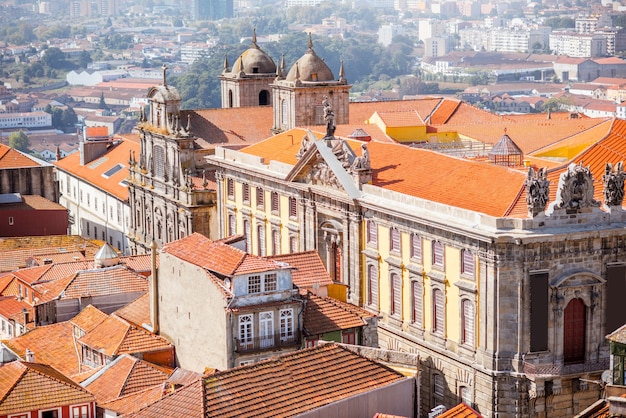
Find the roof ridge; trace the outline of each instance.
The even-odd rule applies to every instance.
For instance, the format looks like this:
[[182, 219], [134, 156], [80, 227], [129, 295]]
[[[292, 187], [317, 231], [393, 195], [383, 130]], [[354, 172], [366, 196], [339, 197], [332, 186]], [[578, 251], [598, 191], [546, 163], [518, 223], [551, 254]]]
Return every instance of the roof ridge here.
[[[39, 363], [30, 363], [26, 362], [27, 364], [23, 365], [26, 367], [27, 371], [31, 371], [41, 376], [44, 376], [64, 385], [65, 386], [75, 388], [80, 388], [84, 393], [92, 394], [84, 388], [78, 384], [74, 382], [69, 378], [52, 366], [50, 365]], [[67, 379], [67, 381], [61, 380], [54, 376], [37, 369], [38, 368], [29, 366], [33, 364], [40, 365], [45, 367], [50, 368], [59, 374]]]

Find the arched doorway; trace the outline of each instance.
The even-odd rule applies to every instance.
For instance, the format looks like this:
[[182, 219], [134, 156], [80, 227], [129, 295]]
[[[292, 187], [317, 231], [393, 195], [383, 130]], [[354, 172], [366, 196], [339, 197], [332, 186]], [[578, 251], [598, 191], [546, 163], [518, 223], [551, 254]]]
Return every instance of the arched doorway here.
[[578, 298], [574, 298], [568, 304], [564, 311], [563, 355], [565, 364], [582, 363], [585, 361], [586, 327], [586, 307], [582, 299]]
[[342, 248], [343, 244], [342, 235], [342, 227], [339, 222], [332, 220], [327, 220], [321, 224], [320, 228], [321, 236], [320, 248], [325, 250], [320, 254], [325, 260], [327, 269], [331, 277], [335, 282], [340, 283], [343, 281], [342, 273], [343, 267], [343, 253]]
[[259, 104], [260, 106], [264, 106], [269, 105], [269, 92], [266, 90], [261, 90], [259, 94]]

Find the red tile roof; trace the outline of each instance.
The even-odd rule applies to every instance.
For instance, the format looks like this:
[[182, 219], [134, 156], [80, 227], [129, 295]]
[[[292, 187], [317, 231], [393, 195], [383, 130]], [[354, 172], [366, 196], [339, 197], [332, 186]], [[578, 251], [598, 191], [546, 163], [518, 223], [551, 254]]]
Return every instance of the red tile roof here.
[[[60, 211], [66, 211], [66, 208], [59, 204], [49, 200], [44, 197], [36, 195], [21, 195], [23, 201], [20, 203], [10, 204], [6, 204], [0, 205], [0, 211], [29, 210], [47, 211], [51, 210]], [[42, 212], [41, 216], [46, 216], [46, 214]]]
[[150, 296], [147, 292], [132, 302], [114, 312], [114, 314], [139, 327], [141, 327], [145, 324], [151, 324], [150, 311]]
[[324, 287], [334, 283], [317, 251], [316, 250], [302, 252], [269, 256], [266, 258], [281, 262], [286, 263], [295, 268], [292, 272], [292, 280], [295, 285], [302, 289], [312, 289], [317, 285]]
[[165, 389], [162, 384], [159, 384], [140, 391], [129, 394], [106, 402], [98, 402], [98, 406], [103, 409], [116, 412], [119, 415], [127, 415], [138, 411], [158, 401], [169, 392]]
[[91, 331], [99, 325], [108, 318], [108, 315], [92, 305], [89, 305], [73, 318], [72, 318], [70, 322], [82, 330], [86, 333]]
[[16, 296], [0, 296], [0, 315], [7, 319], [12, 319], [19, 323], [23, 324], [24, 320], [24, 309], [28, 312], [29, 323], [34, 319], [34, 311], [32, 306], [23, 300], [19, 300]]
[[131, 354], [172, 349], [172, 345], [165, 339], [133, 325], [115, 315], [111, 315], [94, 329], [78, 340], [80, 343], [111, 357], [126, 353]]
[[[301, 350], [250, 365], [216, 373], [201, 380], [202, 385], [193, 384], [181, 389], [150, 406], [129, 416], [136, 418], [221, 416], [219, 417], [286, 417], [295, 416], [347, 398], [365, 393], [405, 379], [403, 375], [387, 367], [364, 358], [337, 345], [329, 344], [313, 348]], [[203, 396], [204, 404], [197, 402]]]
[[31, 167], [40, 167], [43, 165], [36, 161], [25, 154], [19, 151], [2, 144], [0, 144], [0, 169], [24, 168]]
[[442, 414], [437, 417], [443, 418], [482, 418], [482, 416], [476, 411], [474, 409], [463, 403], [462, 403], [448, 410]]
[[308, 336], [315, 336], [330, 332], [362, 327], [367, 324], [365, 319], [376, 316], [354, 305], [347, 303], [328, 297], [320, 297], [310, 294], [307, 298], [303, 318], [303, 326], [305, 331]]
[[91, 394], [58, 371], [51, 367], [43, 364], [16, 361], [0, 365], [0, 414], [5, 415], [13, 413], [45, 409], [74, 404], [89, 403], [95, 401]]
[[116, 359], [97, 374], [82, 384], [86, 389], [95, 396], [98, 404], [110, 401], [117, 398], [139, 392], [153, 387], [156, 385], [162, 385], [167, 379], [173, 370], [154, 365], [150, 363], [129, 355], [122, 355]]
[[[80, 164], [80, 153], [73, 153], [56, 162], [57, 168], [89, 183], [95, 187], [108, 193], [123, 201], [128, 200], [128, 187], [119, 184], [128, 177], [129, 173], [128, 168], [128, 161], [131, 149], [138, 156], [140, 149], [140, 145], [134, 141], [117, 138], [116, 142], [111, 144], [104, 155], [82, 166]], [[124, 167], [109, 177], [104, 177], [103, 174], [120, 163]]]

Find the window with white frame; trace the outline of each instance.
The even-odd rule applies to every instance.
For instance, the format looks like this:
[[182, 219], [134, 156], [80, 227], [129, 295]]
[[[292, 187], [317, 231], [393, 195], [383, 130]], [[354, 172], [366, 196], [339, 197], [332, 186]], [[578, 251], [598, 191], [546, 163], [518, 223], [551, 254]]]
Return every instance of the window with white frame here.
[[422, 237], [417, 234], [413, 233], [410, 238], [411, 242], [411, 252], [410, 257], [413, 259], [420, 261], [422, 260]]
[[367, 223], [367, 243], [370, 244], [375, 245], [377, 242], [377, 226], [376, 222], [372, 220], [368, 220]]
[[277, 288], [277, 274], [275, 273], [265, 274], [263, 285], [263, 290], [264, 292], [275, 291]]
[[445, 320], [444, 312], [445, 308], [445, 300], [443, 292], [441, 289], [433, 289], [432, 298], [433, 313], [432, 317], [433, 325], [432, 323], [433, 332], [441, 335], [444, 332]]
[[61, 417], [61, 408], [53, 408], [55, 409], [44, 410], [40, 410], [39, 413], [39, 418], [57, 418]]
[[281, 341], [288, 341], [293, 340], [294, 336], [294, 314], [293, 309], [289, 308], [290, 309], [282, 309], [279, 311], [280, 319], [280, 335]]
[[461, 252], [461, 273], [466, 276], [474, 278], [475, 272], [474, 254], [470, 250], [463, 249]]
[[71, 418], [89, 418], [89, 405], [76, 405], [71, 407]]
[[438, 266], [436, 267], [442, 268], [444, 265], [444, 247], [442, 243], [438, 241], [433, 241], [432, 244], [432, 262], [433, 266]]
[[295, 197], [290, 197], [289, 200], [289, 217], [294, 218], [296, 218], [298, 214], [297, 198]]
[[8, 418], [30, 418], [30, 413], [17, 413], [19, 414], [14, 414], [8, 415]]
[[411, 295], [412, 317], [412, 322], [421, 328], [423, 324], [423, 302], [422, 304], [423, 296], [423, 285], [418, 281], [412, 281], [411, 284]]
[[271, 211], [276, 214], [280, 213], [279, 212], [279, 196], [277, 192], [272, 192], [271, 195]]
[[252, 294], [253, 293], [260, 293], [261, 291], [261, 276], [259, 275], [255, 275], [253, 276], [249, 276], [248, 279], [248, 293]]
[[227, 195], [228, 199], [233, 200], [235, 195], [234, 179], [227, 179]]
[[462, 403], [466, 404], [466, 405], [471, 407], [472, 405], [472, 398], [470, 388], [466, 386], [460, 386], [459, 389], [459, 397]]
[[370, 306], [378, 306], [378, 270], [376, 266], [370, 263], [367, 267], [368, 294], [368, 299], [367, 301]]
[[395, 227], [390, 228], [390, 251], [400, 251], [400, 234], [399, 230]]
[[265, 256], [265, 226], [263, 225], [258, 225], [257, 228], [258, 254], [261, 256]]
[[461, 329], [462, 333], [461, 338], [461, 342], [469, 346], [474, 346], [474, 305], [472, 301], [468, 299], [463, 299], [461, 303]]
[[391, 274], [391, 307], [390, 311], [391, 315], [398, 316], [401, 314], [401, 280], [400, 275], [395, 272]]
[[238, 319], [239, 331], [239, 343], [243, 345], [249, 345], [253, 343], [253, 339], [254, 335], [253, 330], [253, 314], [246, 314], [244, 315], [240, 315]]

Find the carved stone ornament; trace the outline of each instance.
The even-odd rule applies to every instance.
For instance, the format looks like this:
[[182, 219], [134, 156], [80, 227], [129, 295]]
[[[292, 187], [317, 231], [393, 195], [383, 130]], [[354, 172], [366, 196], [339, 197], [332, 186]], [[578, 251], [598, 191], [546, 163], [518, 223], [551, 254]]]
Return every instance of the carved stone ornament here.
[[607, 206], [621, 206], [624, 198], [624, 179], [623, 162], [619, 162], [613, 167], [611, 163], [606, 163], [605, 173], [603, 176], [603, 182], [604, 190], [603, 188], [604, 204]]
[[324, 120], [326, 124], [326, 134], [325, 138], [330, 138], [334, 137], [335, 127], [336, 129], [335, 120], [335, 114], [331, 104], [330, 103], [327, 96], [324, 96], [322, 101], [323, 107], [323, 114]]
[[531, 166], [528, 172], [528, 176], [524, 183], [526, 190], [526, 201], [529, 213], [533, 217], [545, 210], [549, 196], [549, 187], [550, 183], [547, 179], [547, 168], [541, 168], [536, 172]]
[[340, 186], [338, 179], [321, 156], [318, 155], [317, 160], [313, 165], [308, 175], [307, 174], [307, 179], [311, 184], [318, 185], [329, 186], [339, 188]]
[[303, 157], [304, 155], [313, 144], [313, 140], [312, 140], [305, 134], [302, 139], [301, 144], [301, 146], [297, 154], [296, 153], [296, 158], [299, 159]]
[[362, 151], [362, 155], [355, 158], [351, 166], [351, 171], [366, 170], [370, 170], [371, 168], [370, 163], [369, 152], [366, 144], [365, 143], [361, 145]]
[[600, 206], [600, 202], [596, 201], [593, 197], [594, 193], [593, 178], [589, 167], [585, 167], [581, 164], [575, 164], [573, 163], [569, 165], [567, 170], [560, 175], [555, 204], [554, 209], [565, 209], [569, 212], [578, 212], [582, 209], [596, 207]]

